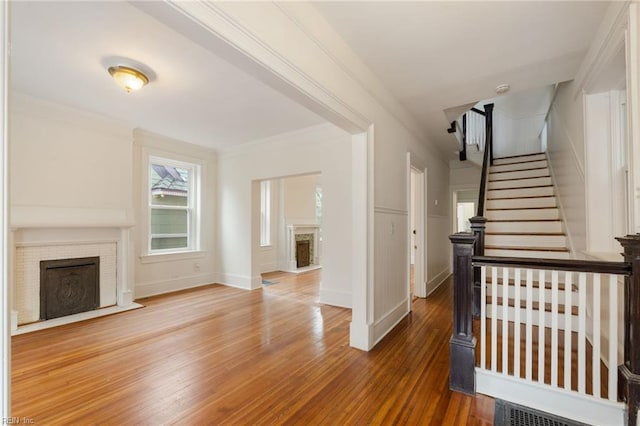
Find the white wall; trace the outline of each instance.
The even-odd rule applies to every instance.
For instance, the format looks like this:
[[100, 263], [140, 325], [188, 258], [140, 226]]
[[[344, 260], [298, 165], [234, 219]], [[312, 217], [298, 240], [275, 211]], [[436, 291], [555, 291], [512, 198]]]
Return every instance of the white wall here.
[[[134, 151], [134, 166], [133, 185], [136, 216], [135, 238], [136, 244], [136, 260], [135, 269], [136, 297], [143, 297], [213, 283], [216, 277], [215, 247], [216, 235], [215, 229], [216, 169], [216, 157], [214, 151], [191, 144], [148, 132], [137, 130], [135, 134]], [[162, 255], [147, 255], [146, 250], [147, 245], [148, 161], [149, 156], [156, 156], [200, 165], [201, 181], [201, 193], [200, 250], [196, 252]]]
[[315, 193], [319, 180], [320, 176], [316, 174], [312, 175], [283, 178], [284, 217], [286, 224], [316, 224], [316, 200]]
[[494, 136], [494, 157], [500, 157], [521, 155], [541, 152], [541, 141], [539, 137], [545, 122], [545, 118], [553, 97], [554, 89], [552, 85], [498, 98], [483, 103], [494, 102], [493, 120]]
[[584, 160], [584, 120], [583, 116], [584, 102], [582, 95], [574, 97], [574, 83], [561, 83], [557, 89], [556, 97], [552, 105], [548, 118], [548, 136], [548, 156], [553, 177], [553, 181], [557, 191], [557, 199], [561, 209], [565, 227], [573, 255], [577, 256], [586, 249], [586, 211]]
[[351, 180], [351, 136], [332, 125], [326, 124], [248, 144], [226, 151], [220, 155], [218, 185], [220, 194], [218, 220], [220, 235], [219, 241], [220, 271], [219, 279], [222, 283], [247, 289], [260, 288], [259, 226], [259, 180], [321, 172], [323, 189], [323, 264], [320, 297], [322, 303], [351, 307], [351, 185], [344, 185]]
[[132, 221], [132, 136], [131, 129], [118, 122], [61, 105], [13, 92], [11, 97], [9, 134], [10, 148], [10, 199], [13, 227], [52, 226], [114, 225]]

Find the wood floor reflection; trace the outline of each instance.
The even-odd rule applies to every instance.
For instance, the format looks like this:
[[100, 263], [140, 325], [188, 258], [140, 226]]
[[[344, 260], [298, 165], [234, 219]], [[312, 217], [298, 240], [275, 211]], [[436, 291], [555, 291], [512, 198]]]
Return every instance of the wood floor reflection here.
[[378, 424], [489, 425], [493, 423], [493, 400], [486, 397], [470, 397], [448, 391], [449, 338], [451, 334], [451, 279], [427, 299], [413, 301], [413, 312], [369, 353], [348, 347], [351, 310], [318, 304], [318, 289], [321, 271], [298, 275], [277, 273], [264, 277], [277, 283], [251, 292], [217, 285], [141, 300], [145, 308], [120, 314], [13, 337], [13, 416], [34, 418], [36, 424], [204, 424]]

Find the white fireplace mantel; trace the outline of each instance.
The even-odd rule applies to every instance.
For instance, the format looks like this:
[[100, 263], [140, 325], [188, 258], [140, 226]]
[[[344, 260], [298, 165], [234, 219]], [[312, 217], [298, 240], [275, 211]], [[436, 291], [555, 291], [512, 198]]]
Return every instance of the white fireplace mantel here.
[[[13, 292], [16, 296], [23, 295], [23, 299], [12, 301], [12, 334], [21, 334], [27, 332], [140, 307], [140, 305], [133, 302], [133, 283], [131, 242], [132, 238], [130, 225], [121, 221], [115, 221], [91, 226], [65, 226], [59, 223], [31, 227], [29, 223], [13, 224], [11, 231], [11, 238], [13, 245], [14, 262], [12, 262]], [[38, 275], [32, 271], [38, 268], [40, 260], [52, 260], [60, 258], [95, 256], [101, 256], [101, 267], [100, 309], [45, 321], [38, 321], [31, 312], [39, 309], [39, 288], [33, 291], [25, 290], [25, 285], [29, 285], [25, 280], [26, 270], [30, 275]], [[25, 325], [19, 325], [19, 313], [24, 319]]]
[[287, 255], [286, 272], [298, 272], [296, 257], [296, 235], [307, 234], [313, 234], [313, 258], [311, 261], [312, 266], [317, 268], [320, 264], [320, 239], [319, 237], [320, 225], [314, 224], [286, 224], [287, 250]]

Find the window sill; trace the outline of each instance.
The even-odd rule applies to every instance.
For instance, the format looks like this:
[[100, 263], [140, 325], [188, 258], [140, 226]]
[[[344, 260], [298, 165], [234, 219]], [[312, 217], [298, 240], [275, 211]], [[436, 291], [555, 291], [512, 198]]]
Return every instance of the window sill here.
[[186, 252], [163, 253], [153, 254], [148, 254], [140, 256], [141, 263], [146, 264], [164, 262], [185, 260], [201, 258], [205, 257], [205, 251], [190, 251]]
[[259, 249], [264, 250], [269, 250], [273, 248], [273, 245], [263, 245], [259, 247], [261, 248]]

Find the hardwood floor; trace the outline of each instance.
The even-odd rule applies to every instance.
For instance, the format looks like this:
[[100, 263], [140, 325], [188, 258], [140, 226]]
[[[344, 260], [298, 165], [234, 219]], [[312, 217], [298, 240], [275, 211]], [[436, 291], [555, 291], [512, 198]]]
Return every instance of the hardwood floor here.
[[449, 340], [451, 333], [451, 279], [428, 299], [418, 299], [413, 304], [413, 312], [369, 353], [349, 348], [350, 310], [318, 304], [319, 271], [298, 275], [276, 273], [264, 277], [277, 283], [252, 292], [217, 285], [141, 300], [145, 308], [111, 316], [13, 337], [13, 416], [34, 418], [36, 424], [220, 424], [380, 424], [489, 425], [493, 422], [493, 399], [484, 396], [471, 397], [448, 391]]

